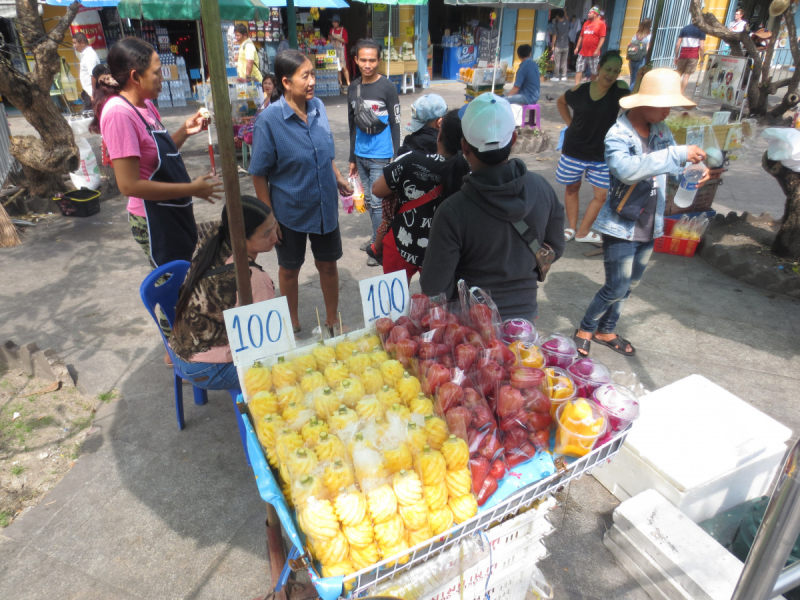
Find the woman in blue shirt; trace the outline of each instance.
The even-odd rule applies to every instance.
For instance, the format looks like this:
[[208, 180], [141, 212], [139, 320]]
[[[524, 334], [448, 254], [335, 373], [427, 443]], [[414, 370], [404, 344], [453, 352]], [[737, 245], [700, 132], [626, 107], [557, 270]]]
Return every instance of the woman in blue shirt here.
[[277, 250], [280, 292], [287, 298], [294, 332], [300, 332], [298, 313], [298, 278], [305, 256], [307, 239], [311, 239], [311, 249], [319, 275], [326, 309], [326, 325], [331, 336], [337, 319], [339, 288], [337, 262], [343, 255], [338, 220], [338, 191], [348, 195], [353, 191], [334, 163], [335, 152], [333, 138], [323, 103], [314, 97], [315, 73], [313, 65], [301, 52], [287, 49], [276, 57], [274, 66], [278, 89], [283, 96], [259, 115], [254, 126], [252, 160], [248, 171], [252, 174], [257, 197], [272, 208], [279, 224]]

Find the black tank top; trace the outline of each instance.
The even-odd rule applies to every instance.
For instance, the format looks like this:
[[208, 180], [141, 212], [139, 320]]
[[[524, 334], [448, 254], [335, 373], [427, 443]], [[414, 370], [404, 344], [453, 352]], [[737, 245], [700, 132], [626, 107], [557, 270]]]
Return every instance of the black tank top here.
[[604, 138], [611, 126], [616, 122], [620, 109], [619, 100], [631, 93], [629, 89], [620, 88], [617, 81], [600, 100], [592, 100], [590, 93], [590, 83], [583, 84], [576, 90], [567, 91], [565, 97], [568, 105], [572, 111], [573, 115], [572, 123], [567, 130], [562, 148], [562, 154], [569, 157], [585, 161], [604, 162]]

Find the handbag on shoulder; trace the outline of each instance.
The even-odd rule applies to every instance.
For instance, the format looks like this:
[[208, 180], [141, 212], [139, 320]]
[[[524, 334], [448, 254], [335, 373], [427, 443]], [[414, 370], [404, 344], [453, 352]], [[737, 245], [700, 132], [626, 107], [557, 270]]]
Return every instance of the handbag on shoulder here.
[[616, 185], [612, 185], [609, 194], [609, 201], [611, 209], [624, 219], [632, 221], [636, 221], [644, 209], [649, 199], [657, 193], [657, 189], [654, 185], [653, 178], [648, 178], [631, 185], [624, 184], [620, 182]]

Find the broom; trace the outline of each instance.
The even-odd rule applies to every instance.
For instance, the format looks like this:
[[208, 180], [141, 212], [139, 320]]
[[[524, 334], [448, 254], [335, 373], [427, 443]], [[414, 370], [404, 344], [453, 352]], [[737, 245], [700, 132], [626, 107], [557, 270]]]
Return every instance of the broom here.
[[21, 244], [21, 241], [18, 235], [15, 227], [11, 221], [7, 212], [2, 204], [0, 204], [0, 247], [13, 247]]

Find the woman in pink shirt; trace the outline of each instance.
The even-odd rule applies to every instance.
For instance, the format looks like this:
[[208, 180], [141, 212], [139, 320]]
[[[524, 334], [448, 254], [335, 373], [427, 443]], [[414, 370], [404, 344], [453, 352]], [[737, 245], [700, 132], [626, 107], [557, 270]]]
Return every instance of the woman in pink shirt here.
[[108, 149], [120, 192], [129, 197], [128, 207], [129, 219], [134, 238], [143, 249], [153, 267], [177, 260], [191, 260], [197, 243], [197, 231], [192, 208], [193, 196], [213, 202], [221, 190], [221, 183], [209, 174], [191, 180], [178, 150], [188, 137], [202, 131], [206, 124], [200, 110], [170, 136], [160, 121], [160, 115], [152, 101], [159, 96], [162, 86], [161, 65], [159, 57], [152, 46], [143, 40], [130, 37], [116, 42], [108, 53], [109, 74], [99, 76], [93, 100], [95, 119], [91, 130], [101, 133]]
[[[169, 341], [173, 361], [183, 375], [197, 387], [216, 390], [237, 388], [239, 384], [236, 368], [233, 363], [222, 311], [239, 306], [227, 212], [223, 208], [221, 225], [216, 233], [204, 242], [194, 259], [181, 290], [176, 308], [174, 327]], [[241, 196], [252, 290], [254, 303], [275, 298], [273, 282], [255, 261], [259, 253], [272, 251], [277, 241], [277, 222], [270, 207], [254, 197]]]

